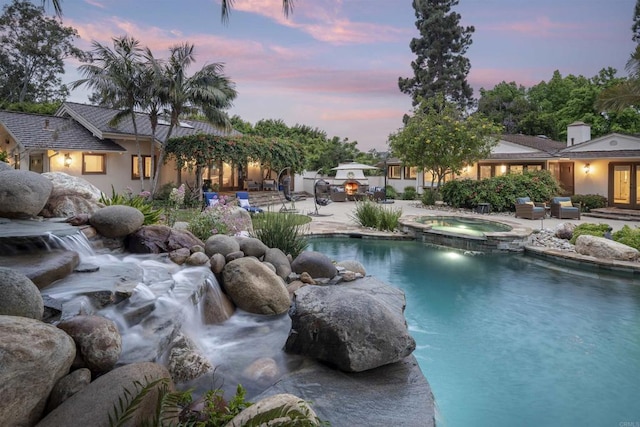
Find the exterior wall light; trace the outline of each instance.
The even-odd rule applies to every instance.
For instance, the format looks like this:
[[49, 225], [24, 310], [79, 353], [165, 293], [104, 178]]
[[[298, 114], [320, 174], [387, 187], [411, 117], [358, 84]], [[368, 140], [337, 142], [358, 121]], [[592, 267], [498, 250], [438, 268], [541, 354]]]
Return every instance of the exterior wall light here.
[[590, 172], [590, 164], [588, 163], [587, 162], [584, 166], [584, 172], [585, 174], [589, 174]]
[[68, 168], [71, 164], [72, 163], [72, 159], [69, 153], [66, 153], [64, 157], [64, 166]]

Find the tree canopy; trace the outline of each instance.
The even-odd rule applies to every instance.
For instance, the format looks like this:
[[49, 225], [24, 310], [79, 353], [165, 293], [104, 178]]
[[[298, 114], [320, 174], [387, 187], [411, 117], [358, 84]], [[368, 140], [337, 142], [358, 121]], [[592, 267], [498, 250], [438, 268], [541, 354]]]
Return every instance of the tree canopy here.
[[597, 102], [604, 95], [628, 80], [616, 76], [616, 70], [612, 68], [604, 68], [596, 75], [590, 78], [572, 75], [562, 76], [559, 71], [555, 71], [551, 79], [527, 89], [512, 82], [501, 82], [490, 90], [481, 89], [478, 105], [478, 112], [491, 119], [494, 123], [504, 126], [505, 132], [515, 134], [520, 133], [530, 135], [545, 135], [552, 139], [561, 141], [566, 139], [567, 126], [576, 121], [582, 121], [591, 125], [593, 138], [613, 132], [640, 133], [640, 113], [627, 105], [619, 110], [609, 109]]
[[458, 0], [414, 0], [413, 5], [417, 19], [415, 24], [420, 33], [420, 38], [413, 38], [410, 43], [410, 49], [418, 56], [411, 64], [415, 76], [408, 78], [399, 77], [399, 87], [402, 92], [412, 97], [414, 107], [420, 104], [423, 99], [430, 99], [441, 93], [445, 100], [453, 102], [464, 111], [474, 104], [473, 91], [466, 79], [470, 69], [470, 61], [464, 55], [472, 42], [471, 35], [475, 30], [473, 26], [464, 27], [460, 25], [461, 15], [450, 10], [458, 4]]
[[422, 103], [436, 103], [438, 108], [428, 105], [419, 105], [401, 130], [389, 137], [392, 154], [398, 158], [407, 166], [414, 166], [422, 171], [431, 172], [437, 185], [441, 185], [447, 175], [454, 173], [459, 173], [466, 166], [489, 156], [492, 147], [498, 142], [497, 136], [501, 133], [501, 127], [494, 124], [477, 113], [465, 118], [455, 104], [440, 100], [429, 100]]
[[0, 98], [3, 104], [28, 102], [37, 103], [59, 102], [65, 99], [68, 94], [68, 88], [62, 84], [60, 76], [64, 73], [64, 60], [70, 57], [83, 58], [85, 54], [73, 45], [74, 40], [79, 36], [74, 28], [62, 26], [58, 20], [45, 16], [43, 8], [37, 7], [26, 1], [15, 0], [4, 6], [3, 13], [0, 17]]

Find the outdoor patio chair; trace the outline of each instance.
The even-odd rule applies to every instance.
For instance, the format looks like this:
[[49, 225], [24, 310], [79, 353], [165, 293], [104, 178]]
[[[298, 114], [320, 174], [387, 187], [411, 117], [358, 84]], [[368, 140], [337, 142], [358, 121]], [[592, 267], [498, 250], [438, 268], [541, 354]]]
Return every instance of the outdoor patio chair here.
[[551, 202], [550, 211], [551, 217], [555, 217], [559, 219], [580, 219], [581, 211], [581, 203], [572, 203], [571, 198], [569, 197], [554, 197]]
[[251, 206], [249, 200], [249, 195], [248, 191], [238, 191], [240, 192], [236, 192], [236, 198], [238, 201], [239, 206], [243, 208], [250, 213], [260, 213], [264, 211], [260, 208]]
[[531, 201], [529, 197], [522, 197], [516, 199], [515, 206], [516, 211], [515, 216], [517, 217], [534, 220], [546, 217], [546, 205], [543, 203], [536, 203]]
[[275, 180], [271, 179], [266, 179], [264, 180], [263, 181], [263, 190], [266, 191], [275, 191], [278, 189], [277, 188]]
[[342, 189], [334, 188], [333, 190], [332, 188], [330, 195], [330, 199], [334, 202], [345, 202], [347, 199], [347, 193]]
[[217, 192], [203, 192], [204, 200], [204, 207], [212, 207], [218, 204], [219, 202], [219, 197]]
[[250, 191], [260, 191], [261, 187], [260, 183], [259, 183], [255, 181], [247, 181], [247, 190]]

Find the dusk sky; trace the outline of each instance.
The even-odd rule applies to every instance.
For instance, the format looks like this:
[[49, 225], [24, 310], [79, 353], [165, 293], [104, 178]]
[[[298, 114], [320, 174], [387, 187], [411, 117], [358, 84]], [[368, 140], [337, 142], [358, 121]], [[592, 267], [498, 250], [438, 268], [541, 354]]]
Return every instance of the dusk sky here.
[[[169, 46], [189, 41], [195, 45], [197, 60], [192, 72], [211, 62], [225, 63], [225, 74], [235, 82], [239, 95], [229, 113], [252, 123], [262, 119], [281, 119], [288, 125], [303, 124], [325, 130], [328, 135], [357, 141], [360, 151], [386, 151], [388, 135], [401, 128], [403, 115], [411, 111], [411, 97], [398, 91], [398, 77], [412, 77], [410, 63], [415, 57], [408, 46], [413, 36], [418, 36], [411, 0], [296, 0], [293, 14], [287, 19], [282, 15], [281, 0], [235, 0], [229, 23], [221, 24], [219, 0], [63, 0], [63, 24], [76, 28], [80, 36], [78, 47], [88, 50], [93, 39], [110, 46], [112, 37], [128, 34], [152, 49], [157, 57], [166, 57]], [[472, 65], [468, 80], [478, 98], [480, 88], [490, 89], [502, 81], [512, 81], [528, 87], [550, 79], [555, 69], [564, 76], [571, 74], [593, 77], [602, 67], [615, 67], [619, 76], [626, 76], [624, 66], [634, 48], [631, 29], [635, 0], [461, 0], [455, 10], [462, 15], [462, 24], [475, 26], [473, 43], [466, 54]], [[69, 62], [65, 83], [80, 78], [75, 71], [78, 64]], [[87, 92], [77, 91], [70, 96], [70, 101], [87, 102]]]

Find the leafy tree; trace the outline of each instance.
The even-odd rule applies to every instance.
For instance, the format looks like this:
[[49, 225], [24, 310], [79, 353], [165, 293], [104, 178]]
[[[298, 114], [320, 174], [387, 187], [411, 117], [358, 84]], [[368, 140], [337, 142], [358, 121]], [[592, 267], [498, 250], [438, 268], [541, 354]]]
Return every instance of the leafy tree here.
[[96, 90], [100, 95], [101, 99], [108, 101], [112, 106], [120, 110], [114, 117], [110, 124], [115, 125], [129, 116], [134, 130], [134, 136], [137, 150], [139, 173], [141, 184], [141, 190], [144, 190], [144, 181], [143, 164], [135, 110], [142, 105], [147, 88], [150, 82], [144, 68], [144, 52], [140, 45], [138, 40], [128, 36], [122, 36], [113, 39], [113, 49], [94, 41], [90, 62], [79, 67], [79, 71], [85, 78], [71, 83], [74, 88], [85, 85]]
[[640, 0], [637, 0], [636, 3], [634, 10], [633, 24], [632, 27], [633, 35], [632, 40], [636, 42], [636, 43], [640, 43]]
[[466, 51], [472, 42], [471, 35], [475, 30], [473, 26], [461, 27], [460, 22], [461, 16], [450, 9], [458, 4], [458, 0], [414, 0], [413, 5], [417, 19], [415, 24], [420, 33], [421, 38], [413, 38], [410, 44], [412, 52], [418, 56], [411, 64], [415, 77], [407, 78], [399, 78], [399, 87], [402, 93], [411, 95], [414, 107], [420, 104], [422, 99], [431, 99], [437, 94], [444, 94], [444, 100], [451, 101], [458, 105], [461, 109], [465, 110], [473, 105], [473, 91], [466, 80], [470, 67], [470, 61], [464, 55]]
[[454, 104], [440, 100], [427, 101], [443, 108], [436, 108], [432, 105], [421, 105], [416, 108], [413, 116], [409, 118], [403, 129], [389, 137], [392, 153], [408, 166], [414, 166], [423, 171], [431, 172], [439, 187], [447, 175], [459, 172], [467, 165], [487, 157], [490, 153], [491, 149], [497, 142], [496, 135], [500, 134], [501, 128], [478, 114], [464, 118]]
[[45, 16], [43, 9], [25, 1], [15, 0], [11, 4], [5, 5], [0, 20], [0, 98], [4, 103], [39, 102], [56, 102], [63, 101], [69, 93], [67, 87], [61, 83], [60, 75], [64, 73], [64, 59], [72, 57], [82, 59], [85, 54], [73, 45], [74, 39], [78, 37], [76, 30], [70, 27], [64, 27], [56, 19]]
[[513, 134], [521, 132], [521, 123], [527, 114], [536, 110], [527, 98], [526, 88], [513, 82], [507, 83], [503, 81], [490, 90], [480, 89], [481, 96], [478, 105], [477, 111], [495, 123], [503, 126], [506, 133]]

